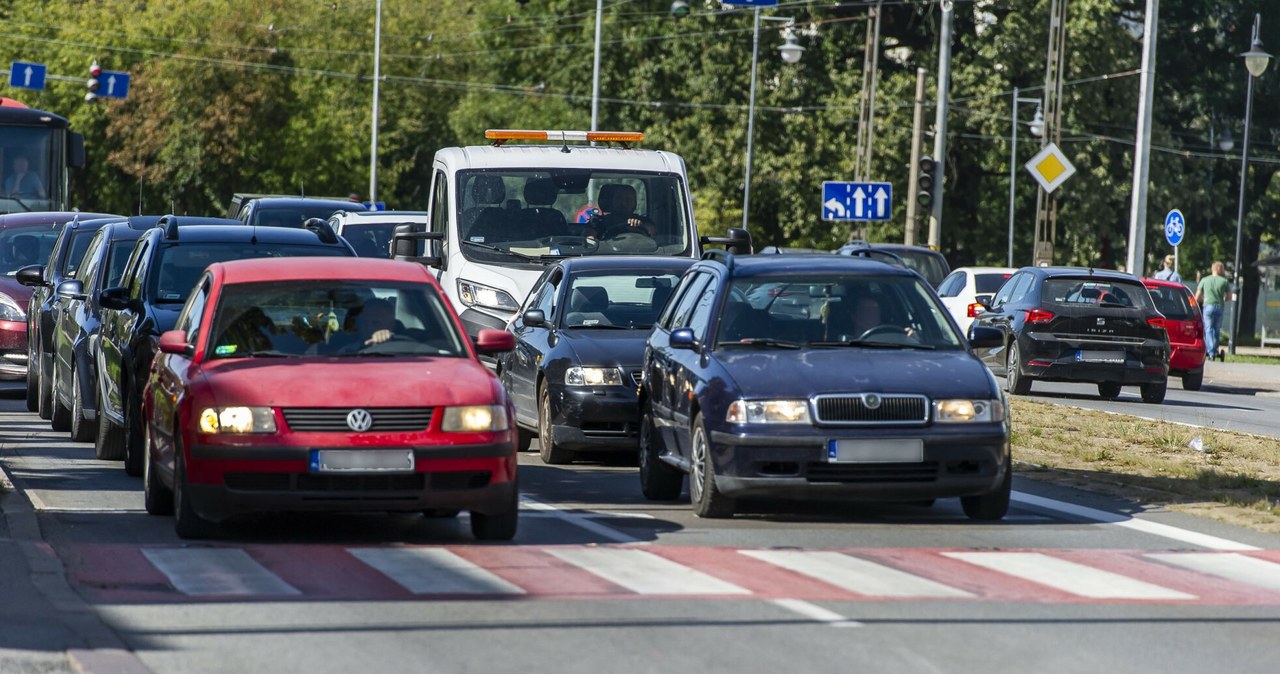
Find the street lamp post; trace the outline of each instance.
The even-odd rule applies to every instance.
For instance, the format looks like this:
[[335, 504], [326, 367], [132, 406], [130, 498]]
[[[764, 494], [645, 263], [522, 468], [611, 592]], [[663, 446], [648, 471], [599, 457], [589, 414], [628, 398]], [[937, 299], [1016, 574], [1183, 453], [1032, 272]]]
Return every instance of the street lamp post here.
[[1260, 14], [1256, 14], [1252, 31], [1251, 50], [1242, 54], [1248, 74], [1245, 117], [1242, 145], [1242, 158], [1238, 207], [1234, 269], [1234, 285], [1235, 301], [1233, 306], [1232, 325], [1229, 343], [1229, 353], [1235, 356], [1240, 322], [1242, 295], [1242, 276], [1240, 268], [1243, 240], [1242, 232], [1245, 207], [1250, 129], [1254, 79], [1261, 76], [1268, 66], [1272, 56], [1263, 50], [1260, 38]]
[[[756, 7], [754, 11], [753, 42], [749, 96], [748, 125], [746, 144], [745, 171], [743, 189], [743, 207], [742, 228], [748, 227], [754, 127], [754, 117], [760, 25], [762, 21], [777, 21], [789, 26], [794, 23], [794, 19], [787, 17], [775, 17], [761, 16], [760, 8]], [[788, 32], [785, 37], [785, 43], [778, 48], [784, 62], [790, 64], [798, 63], [805, 48], [798, 44], [794, 36]]]
[[1007, 266], [1012, 267], [1014, 263], [1014, 240], [1015, 218], [1014, 211], [1016, 170], [1017, 164], [1018, 111], [1018, 103], [1037, 103], [1036, 116], [1029, 126], [1029, 130], [1034, 137], [1040, 137], [1043, 132], [1043, 113], [1040, 99], [1018, 96], [1019, 88], [1014, 87], [1012, 102], [1012, 133], [1010, 155], [1009, 217], [1008, 232], [1008, 243]]

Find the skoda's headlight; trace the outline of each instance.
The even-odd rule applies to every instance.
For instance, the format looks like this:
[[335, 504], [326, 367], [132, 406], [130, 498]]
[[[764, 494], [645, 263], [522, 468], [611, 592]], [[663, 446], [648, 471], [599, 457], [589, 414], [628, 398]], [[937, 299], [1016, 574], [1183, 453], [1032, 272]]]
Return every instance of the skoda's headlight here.
[[514, 312], [519, 309], [519, 305], [513, 297], [505, 291], [485, 285], [464, 280], [458, 280], [458, 292], [459, 298], [464, 305], [485, 307], [507, 312]]
[[249, 433], [273, 433], [277, 431], [273, 409], [269, 407], [240, 407], [206, 408], [201, 411], [199, 417], [199, 425], [200, 431], [207, 434], [230, 433], [244, 434]]
[[0, 293], [0, 321], [26, 322], [27, 318], [25, 310], [11, 297], [4, 293]]
[[810, 418], [807, 400], [773, 400], [751, 401], [737, 400], [730, 404], [725, 420], [730, 423], [794, 424], [810, 424]]
[[1004, 420], [1004, 405], [998, 400], [945, 399], [933, 401], [933, 418], [936, 423], [981, 423], [1000, 422]]
[[461, 406], [445, 408], [442, 420], [442, 431], [449, 432], [488, 432], [505, 431], [508, 427], [506, 412], [504, 407], [499, 405], [483, 405], [479, 406]]
[[611, 386], [623, 384], [623, 376], [620, 368], [581, 367], [571, 367], [566, 371], [565, 384], [571, 386]]

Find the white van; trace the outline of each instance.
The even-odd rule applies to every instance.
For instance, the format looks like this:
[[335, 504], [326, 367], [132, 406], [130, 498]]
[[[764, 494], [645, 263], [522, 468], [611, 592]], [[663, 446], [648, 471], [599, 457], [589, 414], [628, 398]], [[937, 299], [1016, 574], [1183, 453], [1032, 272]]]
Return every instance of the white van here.
[[[746, 253], [750, 245], [746, 230], [731, 230], [728, 239], [698, 239], [683, 158], [668, 152], [630, 148], [630, 144], [643, 140], [643, 134], [625, 132], [544, 131], [488, 130], [485, 135], [492, 145], [443, 148], [435, 154], [426, 233], [413, 238], [427, 239], [427, 257], [417, 258], [433, 270], [473, 339], [484, 328], [505, 329], [547, 265], [562, 257], [590, 255], [633, 255], [699, 257], [704, 242], [736, 243]], [[518, 140], [544, 141], [541, 145], [510, 144]], [[592, 142], [619, 144], [613, 147], [588, 145]], [[398, 258], [412, 249], [396, 247]]]
[[428, 222], [426, 213], [422, 211], [353, 211], [341, 210], [331, 215], [328, 220], [335, 233], [349, 242], [358, 256], [391, 258], [390, 243], [397, 226], [405, 224], [424, 224]]

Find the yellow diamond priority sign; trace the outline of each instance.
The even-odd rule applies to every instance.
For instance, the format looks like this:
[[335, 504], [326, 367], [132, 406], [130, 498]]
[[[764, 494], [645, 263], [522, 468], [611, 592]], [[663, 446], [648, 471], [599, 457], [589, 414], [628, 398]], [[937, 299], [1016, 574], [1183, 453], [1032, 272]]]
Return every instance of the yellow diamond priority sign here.
[[1049, 143], [1029, 161], [1024, 166], [1047, 192], [1052, 192], [1075, 173], [1076, 169], [1069, 161], [1063, 152], [1053, 143]]

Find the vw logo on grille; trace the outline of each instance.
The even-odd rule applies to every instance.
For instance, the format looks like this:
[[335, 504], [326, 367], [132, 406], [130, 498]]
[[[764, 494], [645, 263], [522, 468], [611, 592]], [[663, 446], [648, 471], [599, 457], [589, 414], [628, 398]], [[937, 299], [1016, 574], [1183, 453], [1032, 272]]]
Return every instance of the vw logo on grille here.
[[873, 393], [862, 394], [862, 402], [867, 409], [878, 409], [882, 403], [882, 399], [880, 395]]
[[363, 432], [369, 430], [372, 424], [372, 416], [366, 409], [354, 409], [346, 416], [346, 422], [349, 428], [356, 432]]

